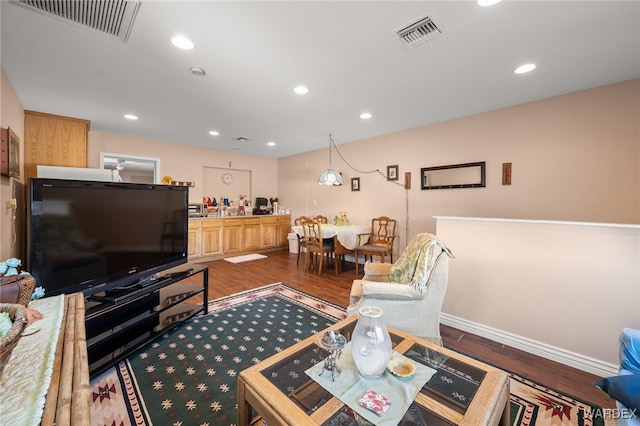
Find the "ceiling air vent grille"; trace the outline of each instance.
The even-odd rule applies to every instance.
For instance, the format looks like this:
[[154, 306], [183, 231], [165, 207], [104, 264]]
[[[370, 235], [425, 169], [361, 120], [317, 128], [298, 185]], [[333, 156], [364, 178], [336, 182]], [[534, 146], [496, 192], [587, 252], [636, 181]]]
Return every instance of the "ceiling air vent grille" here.
[[412, 48], [443, 33], [443, 27], [432, 18], [428, 16], [426, 16], [406, 24], [397, 29], [392, 31], [392, 34], [408, 49]]
[[77, 25], [94, 32], [126, 42], [129, 36], [136, 15], [140, 5], [140, 0], [11, 0], [16, 4], [45, 15], [68, 23]]

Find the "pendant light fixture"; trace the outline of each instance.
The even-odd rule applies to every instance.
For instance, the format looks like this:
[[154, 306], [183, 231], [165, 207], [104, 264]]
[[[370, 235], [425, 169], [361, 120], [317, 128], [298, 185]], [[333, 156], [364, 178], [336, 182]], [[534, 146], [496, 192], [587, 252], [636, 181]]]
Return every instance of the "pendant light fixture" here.
[[334, 143], [331, 134], [329, 134], [329, 168], [322, 172], [318, 180], [318, 184], [325, 185], [329, 185], [338, 186], [342, 185], [342, 176], [336, 170], [332, 169], [331, 156], [331, 148]]

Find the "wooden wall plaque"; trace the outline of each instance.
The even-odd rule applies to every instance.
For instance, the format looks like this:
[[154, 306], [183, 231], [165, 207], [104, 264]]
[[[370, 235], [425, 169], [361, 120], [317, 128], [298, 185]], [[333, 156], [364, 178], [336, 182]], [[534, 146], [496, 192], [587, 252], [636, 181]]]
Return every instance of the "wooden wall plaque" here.
[[20, 141], [17, 135], [9, 128], [2, 128], [0, 131], [0, 175], [11, 177], [20, 177], [20, 166], [19, 162], [20, 154]]

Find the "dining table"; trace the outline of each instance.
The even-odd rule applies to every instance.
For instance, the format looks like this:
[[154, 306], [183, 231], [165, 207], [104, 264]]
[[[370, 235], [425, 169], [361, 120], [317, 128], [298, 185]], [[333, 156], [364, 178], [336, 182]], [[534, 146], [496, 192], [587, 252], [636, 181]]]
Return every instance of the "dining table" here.
[[[351, 252], [356, 248], [359, 234], [369, 234], [371, 229], [369, 225], [346, 225], [320, 224], [323, 239], [333, 238], [335, 236], [342, 246]], [[291, 230], [300, 236], [304, 236], [303, 226], [299, 225], [294, 225]], [[367, 242], [368, 238], [361, 237], [361, 243]]]

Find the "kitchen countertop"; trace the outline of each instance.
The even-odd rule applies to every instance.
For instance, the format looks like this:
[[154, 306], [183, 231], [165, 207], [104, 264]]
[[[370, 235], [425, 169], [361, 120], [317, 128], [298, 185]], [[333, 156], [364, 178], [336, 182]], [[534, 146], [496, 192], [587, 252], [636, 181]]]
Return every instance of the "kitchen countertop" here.
[[189, 221], [194, 219], [198, 220], [211, 219], [218, 219], [241, 218], [247, 218], [258, 217], [256, 218], [265, 217], [290, 217], [290, 214], [272, 214], [260, 215], [246, 214], [248, 215], [243, 215], [218, 217], [217, 215], [213, 215], [200, 217], [189, 217]]

